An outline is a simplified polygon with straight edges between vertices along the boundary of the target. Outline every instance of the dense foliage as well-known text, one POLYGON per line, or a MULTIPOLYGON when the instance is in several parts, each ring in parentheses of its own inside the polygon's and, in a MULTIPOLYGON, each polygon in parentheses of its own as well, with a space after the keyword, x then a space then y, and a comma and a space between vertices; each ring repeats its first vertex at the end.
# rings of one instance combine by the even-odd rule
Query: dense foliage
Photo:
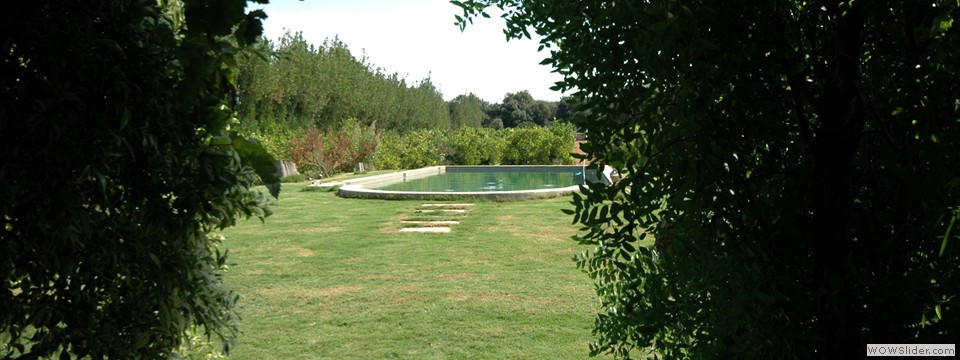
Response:
POLYGON ((269 215, 265 196, 248 188, 260 176, 276 196, 279 185, 272 159, 262 147, 227 130, 233 119, 229 104, 237 54, 260 34, 263 12, 244 12, 245 0, 205 1, 72 1, 6 0, 0 20, 0 184, 0 357, 114 358, 167 358, 195 328, 228 344, 236 333, 235 294, 223 286, 221 275, 227 260, 215 231, 232 225, 240 217, 269 215))
POLYGON ((404 134, 386 133, 372 157, 373 164, 380 169, 407 169, 438 165, 496 165, 571 164, 573 159, 570 153, 574 145, 574 128, 568 124, 554 124, 548 127, 537 127, 497 130, 486 128, 476 128, 466 127, 456 131, 420 130, 404 134))
POLYGON ((455 130, 464 127, 481 127, 483 123, 485 113, 484 112, 485 102, 472 93, 465 95, 459 95, 449 102, 450 118, 450 128, 455 130))
POLYGON ((504 151, 502 163, 508 165, 545 164, 569 164, 573 162, 571 154, 575 138, 575 133, 572 126, 568 124, 555 124, 548 127, 528 127, 506 130, 506 136, 507 145, 504 151))
POLYGON ((489 103, 470 93, 457 96, 446 102, 428 77, 412 85, 395 73, 389 74, 369 63, 367 58, 356 58, 339 38, 329 39, 319 46, 310 45, 299 33, 287 33, 275 42, 261 38, 254 44, 258 56, 243 57, 240 62, 239 88, 235 99, 241 120, 238 129, 241 133, 256 138, 275 155, 284 159, 293 159, 290 139, 303 137, 308 128, 337 132, 350 119, 358 119, 363 125, 400 133, 423 129, 444 130, 457 130, 463 127, 488 127, 497 129, 508 127, 546 125, 552 122, 568 122, 574 113, 565 101, 553 102, 533 99, 527 90, 506 94, 502 103, 489 103))
MULTIPOLYGON (((276 42, 261 38, 254 44, 257 56, 243 57, 240 62, 239 88, 235 100, 241 121, 237 127, 241 134, 254 138, 279 158, 295 161, 312 176, 329 175, 349 168, 346 163, 360 158, 349 160, 332 144, 338 141, 329 137, 345 135, 353 120, 358 120, 362 126, 395 133, 387 139, 410 141, 431 132, 444 133, 468 127, 499 129, 517 127, 544 126, 554 122, 568 122, 577 112, 572 108, 576 101, 571 99, 553 102, 533 99, 527 90, 506 94, 501 103, 488 103, 471 93, 459 95, 445 102, 429 78, 412 85, 395 73, 389 74, 369 63, 367 58, 356 58, 339 38, 329 39, 319 46, 310 45, 299 33, 287 33, 276 42), (341 164, 321 171, 320 158, 341 164), (420 133, 405 137, 401 135, 416 131, 420 133)), ((406 165, 442 162, 445 150, 434 148, 416 154, 386 155, 389 166, 398 166, 400 157, 419 160, 400 161, 406 165)), ((555 161, 556 155, 542 155, 538 161, 510 158, 507 162, 555 161)), ((435 140, 425 139, 423 144, 405 144, 406 148, 428 147, 435 140)), ((386 148, 397 144, 388 142, 386 148)))
POLYGON ((304 40, 300 34, 287 33, 276 43, 261 38, 256 45, 261 56, 248 57, 242 62, 237 101, 241 122, 239 130, 276 145, 272 150, 280 157, 289 159, 291 149, 284 145, 296 134, 310 127, 321 129, 339 129, 347 119, 357 118, 366 126, 374 124, 380 129, 403 131, 425 128, 448 128, 450 116, 448 105, 429 78, 410 85, 396 74, 389 75, 368 63, 366 58, 357 59, 343 42, 335 38, 315 47, 304 40))
POLYGON ((313 178, 326 177, 352 169, 355 164, 365 161, 374 151, 380 142, 381 132, 373 126, 363 126, 358 119, 348 119, 338 130, 331 129, 323 130, 310 127, 290 141, 292 145, 291 159, 298 164, 298 171, 313 178))
POLYGON ((492 5, 503 9, 510 37, 523 37, 535 30, 550 53, 546 62, 565 78, 557 87, 574 90, 592 117, 575 120, 591 137, 583 150, 624 173, 625 180, 614 186, 595 185, 574 198, 574 222, 584 225, 579 240, 597 247, 578 258, 578 265, 595 280, 600 303, 591 353, 612 353, 618 357, 713 358, 861 358, 867 343, 953 343, 960 336, 957 310, 960 299, 960 241, 955 221, 960 198, 960 68, 960 33, 954 23, 960 13, 957 1, 660 1, 626 2, 596 0, 569 2, 504 0, 452 1, 465 9, 460 26, 492 5))
POLYGON ((449 164, 460 165, 497 165, 502 164, 503 155, 509 144, 509 132, 503 130, 466 128, 446 135, 445 141, 441 142, 445 154, 444 158, 449 164))
POLYGON ((515 93, 510 93, 506 94, 500 106, 499 114, 505 127, 512 127, 536 125, 544 125, 555 120, 558 105, 554 102, 550 102, 539 100, 535 100, 528 91, 522 91, 515 93))
POLYGON ((443 140, 447 132, 442 130, 421 129, 402 134, 395 132, 385 133, 373 157, 373 163, 377 169, 410 169, 438 165, 444 161, 444 153, 442 149, 443 140))

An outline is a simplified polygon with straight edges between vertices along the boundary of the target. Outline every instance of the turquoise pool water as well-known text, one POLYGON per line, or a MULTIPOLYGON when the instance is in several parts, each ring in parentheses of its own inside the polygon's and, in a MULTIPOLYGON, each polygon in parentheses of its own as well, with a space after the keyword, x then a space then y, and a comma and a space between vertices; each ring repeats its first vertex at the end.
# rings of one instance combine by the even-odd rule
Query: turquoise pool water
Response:
POLYGON ((478 192, 527 190, 561 188, 583 184, 584 180, 582 169, 578 170, 563 169, 530 171, 529 169, 519 170, 490 170, 460 169, 448 168, 445 173, 437 175, 403 181, 383 186, 376 187, 377 190, 414 192, 478 192))

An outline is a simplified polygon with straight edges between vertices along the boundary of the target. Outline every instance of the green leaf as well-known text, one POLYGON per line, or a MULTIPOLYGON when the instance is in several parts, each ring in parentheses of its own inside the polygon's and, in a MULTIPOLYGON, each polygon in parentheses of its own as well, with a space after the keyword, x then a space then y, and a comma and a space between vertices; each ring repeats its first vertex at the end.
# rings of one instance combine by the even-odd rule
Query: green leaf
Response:
POLYGON ((162 268, 162 265, 160 259, 152 252, 148 254, 151 260, 158 268, 162 268))
POLYGON ((266 19, 267 17, 266 13, 261 10, 256 10, 247 14, 246 17, 244 32, 238 37, 238 41, 241 37, 245 43, 250 44, 254 43, 259 36, 262 35, 263 31, 262 19, 266 19))
POLYGON ((125 129, 128 124, 131 117, 131 114, 130 109, 125 107, 122 114, 121 119, 120 130, 121 130, 125 129))
POLYGON ((261 145, 258 142, 245 139, 235 133, 230 135, 232 142, 232 146, 240 157, 243 164, 252 167, 260 177, 272 196, 278 199, 280 190, 280 176, 279 171, 275 165, 277 160, 261 145))
POLYGON ((955 224, 955 222, 960 215, 960 211, 959 209, 951 219, 949 224, 943 237, 942 242, 939 253, 938 252, 938 257, 942 257, 946 249, 948 241, 949 240, 951 231, 955 224))
POLYGON ((626 271, 627 269, 627 265, 621 262, 617 261, 613 264, 621 271, 626 271))

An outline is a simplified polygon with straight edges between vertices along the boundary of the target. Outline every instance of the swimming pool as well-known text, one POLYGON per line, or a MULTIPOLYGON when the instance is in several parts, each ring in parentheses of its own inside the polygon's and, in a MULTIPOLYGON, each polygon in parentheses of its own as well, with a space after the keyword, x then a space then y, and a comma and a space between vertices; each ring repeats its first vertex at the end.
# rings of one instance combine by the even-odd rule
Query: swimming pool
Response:
POLYGON ((581 166, 551 166, 437 166, 353 180, 345 182, 338 192, 340 197, 391 199, 429 199, 438 200, 460 198, 468 198, 502 200, 515 200, 557 197, 579 191, 579 186, 588 181, 595 181, 594 171, 581 166))

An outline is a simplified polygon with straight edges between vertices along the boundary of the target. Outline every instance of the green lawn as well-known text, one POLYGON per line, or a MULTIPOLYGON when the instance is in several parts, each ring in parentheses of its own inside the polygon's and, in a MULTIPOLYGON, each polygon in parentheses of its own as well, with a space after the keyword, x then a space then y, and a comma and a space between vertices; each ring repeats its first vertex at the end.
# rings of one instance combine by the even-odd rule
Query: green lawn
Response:
POLYGON ((505 203, 477 202, 451 234, 419 234, 399 233, 401 219, 411 215, 423 202, 342 199, 329 192, 303 192, 303 184, 286 184, 270 218, 264 224, 257 220, 245 221, 225 233, 233 264, 226 282, 241 295, 241 342, 230 354, 235 359, 401 358, 538 359, 587 359, 596 302, 590 279, 576 269, 571 256, 584 249, 569 237, 577 231, 560 209, 571 206, 566 199, 505 203))

